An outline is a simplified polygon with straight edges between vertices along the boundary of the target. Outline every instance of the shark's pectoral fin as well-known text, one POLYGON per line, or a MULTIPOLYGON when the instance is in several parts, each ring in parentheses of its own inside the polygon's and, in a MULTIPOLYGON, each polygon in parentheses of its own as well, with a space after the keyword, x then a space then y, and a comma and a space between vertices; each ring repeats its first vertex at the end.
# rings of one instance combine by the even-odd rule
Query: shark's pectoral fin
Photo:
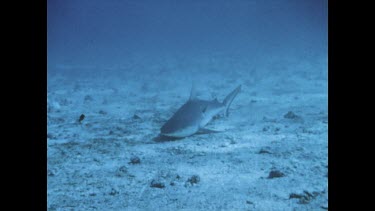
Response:
POLYGON ((197 95, 196 86, 194 82, 192 82, 192 84, 189 100, 191 101, 197 99, 197 95))
POLYGON ((200 128, 197 133, 197 134, 201 134, 216 133, 222 132, 224 131, 220 131, 204 128, 200 128))

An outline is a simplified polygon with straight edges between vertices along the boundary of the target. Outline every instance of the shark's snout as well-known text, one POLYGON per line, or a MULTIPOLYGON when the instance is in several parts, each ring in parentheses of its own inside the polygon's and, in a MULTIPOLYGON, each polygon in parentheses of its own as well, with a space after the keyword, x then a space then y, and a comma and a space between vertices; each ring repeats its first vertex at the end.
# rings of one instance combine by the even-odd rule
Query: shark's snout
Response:
POLYGON ((168 127, 168 122, 166 123, 162 126, 160 130, 161 134, 166 134, 174 132, 171 128, 172 127, 168 127))
POLYGON ((177 132, 176 128, 173 125, 171 121, 167 121, 161 128, 160 131, 161 134, 167 136, 171 136, 171 134, 173 134, 177 132))

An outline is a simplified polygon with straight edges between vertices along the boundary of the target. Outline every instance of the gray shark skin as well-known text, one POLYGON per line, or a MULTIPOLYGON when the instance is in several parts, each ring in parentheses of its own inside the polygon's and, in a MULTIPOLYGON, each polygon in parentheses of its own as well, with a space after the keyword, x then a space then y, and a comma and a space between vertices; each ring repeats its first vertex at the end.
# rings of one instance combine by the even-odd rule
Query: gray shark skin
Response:
POLYGON ((240 91, 242 86, 240 85, 230 93, 227 96, 221 104, 217 99, 211 101, 198 99, 196 95, 194 87, 192 88, 189 100, 183 105, 177 111, 161 128, 160 133, 163 136, 175 138, 182 138, 193 135, 202 130, 208 130, 203 128, 211 121, 213 117, 218 115, 224 112, 227 117, 228 115, 228 110, 233 100, 240 91))

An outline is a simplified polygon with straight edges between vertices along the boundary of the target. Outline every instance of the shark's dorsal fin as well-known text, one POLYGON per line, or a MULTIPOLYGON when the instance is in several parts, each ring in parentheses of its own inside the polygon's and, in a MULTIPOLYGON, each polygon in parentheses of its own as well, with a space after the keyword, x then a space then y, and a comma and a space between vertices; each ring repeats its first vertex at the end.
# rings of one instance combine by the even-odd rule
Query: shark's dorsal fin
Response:
POLYGON ((189 101, 194 100, 197 98, 197 95, 195 83, 193 81, 190 94, 189 101))

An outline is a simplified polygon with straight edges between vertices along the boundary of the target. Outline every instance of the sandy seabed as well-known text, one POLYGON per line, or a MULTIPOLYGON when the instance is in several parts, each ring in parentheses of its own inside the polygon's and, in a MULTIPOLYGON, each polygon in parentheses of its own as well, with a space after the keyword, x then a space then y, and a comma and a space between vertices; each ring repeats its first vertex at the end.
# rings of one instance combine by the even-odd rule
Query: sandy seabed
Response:
POLYGON ((194 61, 164 59, 159 62, 144 62, 142 58, 134 59, 119 67, 100 68, 80 66, 60 66, 58 70, 48 70, 47 154, 47 202, 48 210, 323 210, 328 209, 328 129, 327 62, 325 56, 312 59, 269 59, 265 66, 255 67, 248 62, 216 56, 194 61), (222 132, 195 135, 177 140, 170 140, 158 137, 159 129, 188 98, 192 80, 197 83, 198 97, 202 99, 217 99, 221 102, 227 94, 241 83, 243 88, 231 105, 229 118, 222 116, 211 121, 206 127, 222 132), (81 121, 77 121, 82 113, 86 117, 81 121))

